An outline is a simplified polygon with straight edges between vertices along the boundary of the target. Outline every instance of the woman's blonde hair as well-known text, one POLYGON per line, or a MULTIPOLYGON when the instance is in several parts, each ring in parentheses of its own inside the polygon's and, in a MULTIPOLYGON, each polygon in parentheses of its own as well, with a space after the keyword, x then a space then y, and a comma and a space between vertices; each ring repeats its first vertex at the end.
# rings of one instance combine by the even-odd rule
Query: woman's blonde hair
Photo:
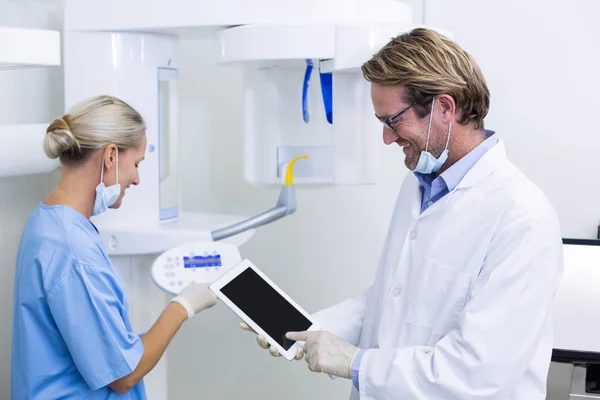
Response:
POLYGON ((484 119, 489 111, 490 95, 486 82, 479 68, 471 56, 455 43, 436 31, 423 28, 418 28, 395 37, 361 67, 364 77, 370 82, 386 86, 401 86, 407 88, 406 103, 411 104, 415 103, 414 109, 421 118, 428 114, 433 96, 444 93, 450 95, 454 99, 459 117, 458 122, 464 125, 471 124, 476 130, 484 127, 484 119))
POLYGON ((76 164, 84 162, 97 150, 114 143, 121 152, 136 147, 141 143, 142 133, 146 127, 143 119, 139 113, 125 102, 117 98, 109 96, 96 96, 83 101, 77 104, 65 115, 61 118, 55 119, 47 128, 44 143, 44 149, 47 156, 53 159, 60 158, 62 164, 76 164))

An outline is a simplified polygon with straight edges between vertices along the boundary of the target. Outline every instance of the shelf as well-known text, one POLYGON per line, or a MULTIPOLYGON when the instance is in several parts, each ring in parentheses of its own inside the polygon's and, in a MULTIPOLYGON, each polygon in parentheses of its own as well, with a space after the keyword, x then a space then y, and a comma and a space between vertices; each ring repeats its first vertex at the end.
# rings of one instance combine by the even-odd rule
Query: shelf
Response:
POLYGON ((230 0, 208 1, 186 0, 163 1, 131 0, 126 1, 118 0, 65 0, 65 15, 64 24, 66 31, 137 31, 152 32, 167 31, 174 34, 190 33, 190 30, 198 31, 208 27, 226 27, 251 24, 274 24, 278 25, 299 24, 323 24, 355 22, 360 21, 378 23, 412 23, 413 8, 404 2, 396 0, 315 0, 293 1, 267 0, 230 0))
POLYGON ((53 160, 47 157, 44 151, 43 142, 46 133, 47 123, 40 124, 6 125, 0 125, 0 136, 3 142, 2 151, 0 154, 0 178, 15 176, 43 173, 50 173, 54 170, 60 167, 60 162, 56 159, 53 160))
MULTIPOLYGON (((242 221, 248 217, 224 214, 188 212, 184 211, 177 220, 144 224, 137 226, 111 226, 105 227, 98 225, 97 227, 109 255, 131 256, 138 255, 152 255, 159 254, 169 249, 186 243, 212 241, 211 231, 242 221)), ((255 229, 247 231, 221 241, 233 244, 240 247, 253 235, 255 229)))
POLYGON ((0 27, 0 69, 15 69, 20 68, 43 67, 60 66, 61 51, 60 48, 60 34, 58 31, 35 29, 30 29, 6 27, 0 27))

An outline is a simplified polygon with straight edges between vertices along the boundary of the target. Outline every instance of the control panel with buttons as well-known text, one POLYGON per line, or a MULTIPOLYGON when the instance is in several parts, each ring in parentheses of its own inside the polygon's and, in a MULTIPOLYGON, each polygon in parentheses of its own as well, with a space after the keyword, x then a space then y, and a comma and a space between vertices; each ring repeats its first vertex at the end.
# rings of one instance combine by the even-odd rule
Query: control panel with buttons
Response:
POLYGON ((170 294, 177 294, 192 281, 204 283, 212 283, 234 266, 241 262, 241 256, 237 247, 231 244, 220 242, 198 242, 187 244, 165 251, 154 261, 151 272, 154 283, 160 288, 170 294))

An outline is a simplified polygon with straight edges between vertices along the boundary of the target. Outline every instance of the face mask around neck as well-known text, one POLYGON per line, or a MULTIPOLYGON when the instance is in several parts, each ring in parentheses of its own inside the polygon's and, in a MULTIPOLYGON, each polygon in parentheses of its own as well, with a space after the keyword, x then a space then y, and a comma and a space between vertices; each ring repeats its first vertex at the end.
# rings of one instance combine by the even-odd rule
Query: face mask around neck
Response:
POLYGON ((448 146, 450 137, 451 127, 451 123, 449 124, 446 145, 444 151, 437 158, 431 154, 428 150, 428 146, 429 142, 432 119, 434 109, 434 105, 435 97, 432 101, 432 105, 430 115, 430 119, 429 123, 427 136, 426 149, 421 152, 418 163, 413 172, 418 172, 424 174, 429 174, 437 172, 443 165, 446 161, 448 157, 448 146))

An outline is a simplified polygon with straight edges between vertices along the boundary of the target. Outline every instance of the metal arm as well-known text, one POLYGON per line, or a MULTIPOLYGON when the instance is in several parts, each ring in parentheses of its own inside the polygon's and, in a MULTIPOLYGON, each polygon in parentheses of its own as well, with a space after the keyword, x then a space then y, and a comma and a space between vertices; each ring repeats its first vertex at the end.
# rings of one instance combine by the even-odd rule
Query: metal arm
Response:
POLYGON ((292 184, 292 172, 295 161, 300 158, 308 158, 305 156, 299 156, 290 161, 286 174, 285 184, 282 188, 277 202, 275 207, 271 209, 252 217, 233 225, 216 230, 211 233, 213 240, 216 241, 224 239, 254 228, 273 222, 295 212, 296 208, 296 201, 295 190, 292 184))

